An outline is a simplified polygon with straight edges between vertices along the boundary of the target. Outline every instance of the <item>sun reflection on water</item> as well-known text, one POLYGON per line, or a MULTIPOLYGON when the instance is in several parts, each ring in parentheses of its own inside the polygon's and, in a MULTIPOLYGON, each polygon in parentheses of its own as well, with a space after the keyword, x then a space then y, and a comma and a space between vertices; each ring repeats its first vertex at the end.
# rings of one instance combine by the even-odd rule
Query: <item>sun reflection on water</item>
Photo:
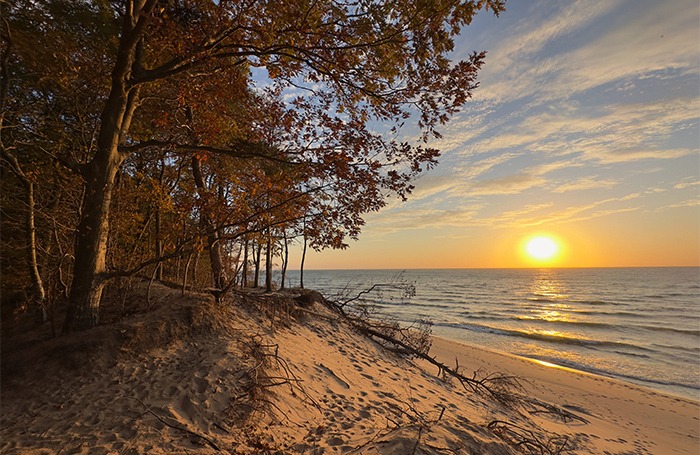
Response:
MULTIPOLYGON (((523 318, 527 320, 553 322, 573 322, 574 320, 568 310, 572 309, 567 299, 568 295, 564 286, 556 277, 555 272, 548 270, 542 270, 534 279, 529 289, 529 294, 534 297, 527 299, 538 304, 531 309, 531 315, 523 318)), ((552 335, 557 335, 557 332, 552 335)))
POLYGON ((568 297, 562 284, 559 280, 557 280, 553 272, 549 271, 542 271, 536 278, 531 287, 530 292, 533 295, 537 297, 544 297, 553 300, 563 299, 568 297))

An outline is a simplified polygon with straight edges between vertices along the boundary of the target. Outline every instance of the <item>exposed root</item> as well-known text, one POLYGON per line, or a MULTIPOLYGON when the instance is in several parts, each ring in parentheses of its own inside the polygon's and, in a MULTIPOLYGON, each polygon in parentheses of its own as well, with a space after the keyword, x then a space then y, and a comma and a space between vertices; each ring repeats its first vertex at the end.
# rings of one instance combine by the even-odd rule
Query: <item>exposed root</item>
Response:
POLYGON ((535 455, 559 455, 572 449, 568 436, 539 436, 532 431, 517 425, 513 423, 501 420, 494 420, 488 424, 488 428, 492 430, 499 437, 511 445, 527 453, 535 455))

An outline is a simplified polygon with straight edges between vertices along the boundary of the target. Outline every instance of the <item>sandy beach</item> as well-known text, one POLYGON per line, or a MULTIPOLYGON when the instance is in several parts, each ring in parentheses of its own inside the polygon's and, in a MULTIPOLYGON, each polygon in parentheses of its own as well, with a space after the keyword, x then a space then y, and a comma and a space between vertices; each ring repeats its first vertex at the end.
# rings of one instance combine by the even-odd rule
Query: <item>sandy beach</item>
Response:
POLYGON ((504 371, 529 380, 528 393, 540 400, 571 410, 588 421, 586 425, 553 426, 545 420, 538 422, 544 427, 556 432, 573 432, 589 442, 588 450, 593 453, 650 453, 657 454, 688 453, 700 453, 700 409, 697 402, 685 398, 662 393, 629 383, 559 367, 438 338, 434 338, 431 353, 446 362, 457 357, 461 365, 468 365, 472 368, 481 368, 487 371, 504 371))
POLYGON ((402 358, 360 334, 319 303, 301 310, 279 299, 238 297, 227 305, 215 305, 211 296, 181 293, 158 285, 147 313, 145 299, 131 299, 131 316, 86 332, 38 342, 3 342, 0 450, 8 454, 272 453, 459 454, 557 453, 642 454, 700 454, 700 405, 696 402, 609 379, 558 368, 434 337, 430 355, 449 366, 457 363, 466 375, 516 375, 522 387, 511 392, 520 400, 508 406, 485 394, 437 376, 438 370, 426 361, 402 358))

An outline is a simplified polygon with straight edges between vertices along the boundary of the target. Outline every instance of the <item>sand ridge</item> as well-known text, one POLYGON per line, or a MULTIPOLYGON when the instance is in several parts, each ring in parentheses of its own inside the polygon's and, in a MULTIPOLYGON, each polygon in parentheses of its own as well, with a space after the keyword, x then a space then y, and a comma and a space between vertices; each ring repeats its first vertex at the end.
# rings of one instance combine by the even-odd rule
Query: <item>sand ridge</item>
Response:
POLYGON ((144 453, 308 453, 416 454, 436 453, 495 454, 518 453, 514 437, 535 437, 547 450, 570 449, 560 453, 698 453, 698 404, 605 379, 548 369, 523 360, 435 338, 431 354, 448 363, 459 357, 459 364, 469 369, 517 373, 530 381, 525 393, 544 403, 550 403, 584 419, 567 421, 532 405, 511 408, 437 377, 433 366, 396 356, 335 319, 335 315, 320 304, 295 315, 275 307, 272 324, 269 312, 240 299, 216 306, 210 297, 176 291, 158 285, 149 312, 138 312, 116 323, 42 343, 3 356, 1 453, 139 454, 144 453), (82 375, 75 368, 86 364, 82 375), (90 354, 79 354, 88 346, 90 354))

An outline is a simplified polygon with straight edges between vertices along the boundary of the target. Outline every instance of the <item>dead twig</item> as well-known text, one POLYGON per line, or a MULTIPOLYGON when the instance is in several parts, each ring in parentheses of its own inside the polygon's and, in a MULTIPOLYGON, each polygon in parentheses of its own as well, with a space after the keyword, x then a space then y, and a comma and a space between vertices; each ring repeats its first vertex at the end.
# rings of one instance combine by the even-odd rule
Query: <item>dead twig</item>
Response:
POLYGON ((133 397, 137 400, 144 406, 147 411, 168 427, 182 431, 199 438, 207 442, 211 447, 217 451, 221 451, 221 449, 209 438, 203 435, 182 426, 173 424, 167 421, 152 410, 147 404, 137 397, 133 397))
POLYGON ((570 450, 568 436, 563 436, 543 437, 536 434, 532 431, 517 425, 513 423, 501 420, 494 420, 487 425, 497 436, 515 447, 533 454, 542 455, 560 455, 566 450, 570 450))
POLYGON ((562 421, 564 423, 568 423, 576 421, 585 424, 591 423, 588 420, 576 414, 552 404, 541 401, 534 398, 528 398, 523 400, 534 408, 526 410, 531 414, 550 414, 562 421))

